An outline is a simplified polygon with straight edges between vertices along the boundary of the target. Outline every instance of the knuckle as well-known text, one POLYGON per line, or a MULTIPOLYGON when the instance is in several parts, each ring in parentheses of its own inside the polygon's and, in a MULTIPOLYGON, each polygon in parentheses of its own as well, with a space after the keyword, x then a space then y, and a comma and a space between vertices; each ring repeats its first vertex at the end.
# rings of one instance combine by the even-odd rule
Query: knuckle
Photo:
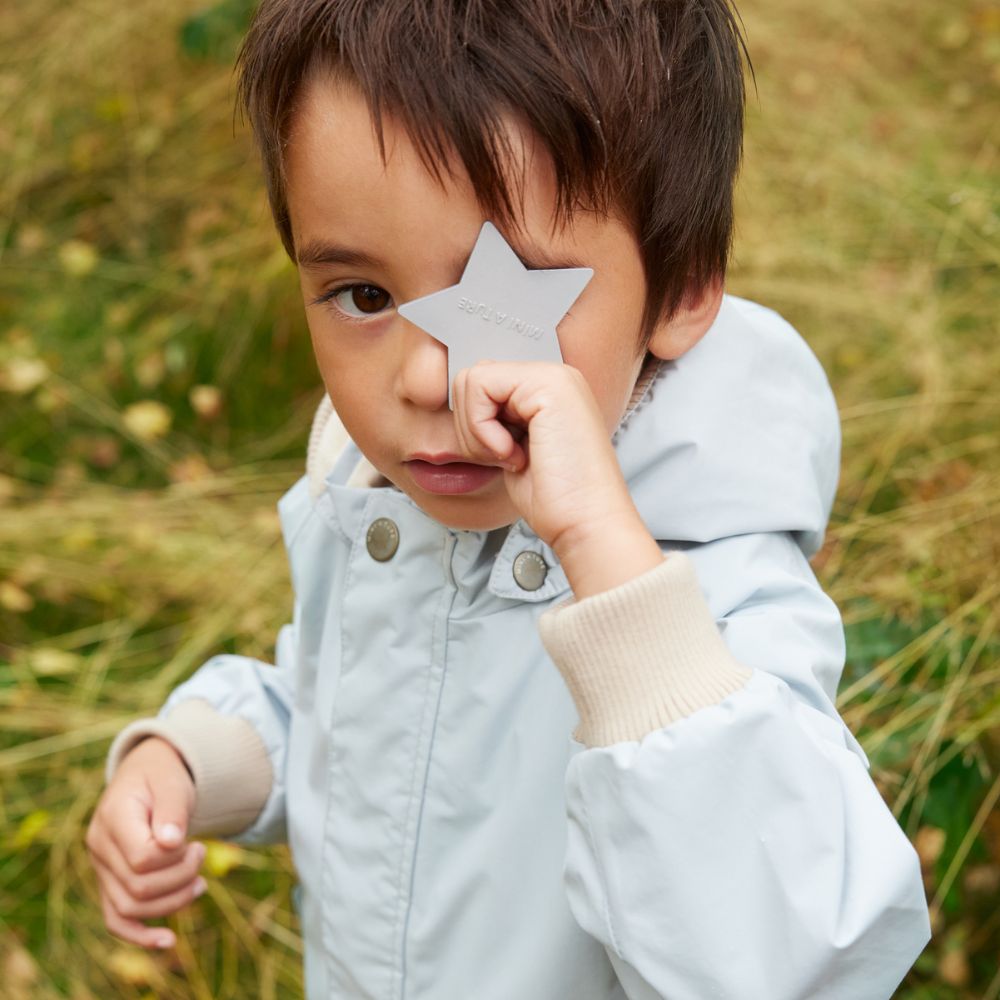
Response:
POLYGON ((154 893, 151 889, 149 881, 138 876, 134 873, 130 873, 124 881, 124 888, 131 898, 135 900, 144 900, 150 898, 154 893))
POLYGON ((134 846, 128 848, 123 852, 129 868, 136 873, 142 873, 148 871, 151 865, 151 859, 147 850, 141 846, 134 846))

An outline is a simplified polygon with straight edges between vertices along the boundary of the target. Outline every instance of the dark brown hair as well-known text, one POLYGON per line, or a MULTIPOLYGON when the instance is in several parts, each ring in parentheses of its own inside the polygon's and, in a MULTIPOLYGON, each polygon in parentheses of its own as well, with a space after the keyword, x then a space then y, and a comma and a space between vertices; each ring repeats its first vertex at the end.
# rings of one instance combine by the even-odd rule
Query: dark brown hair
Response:
POLYGON ((303 81, 313 70, 328 69, 357 81, 368 103, 381 141, 381 120, 388 113, 399 118, 431 171, 441 179, 453 155, 465 167, 485 212, 502 223, 517 217, 518 191, 511 191, 510 154, 501 120, 510 114, 531 128, 553 157, 557 188, 557 222, 579 209, 618 213, 630 226, 638 242, 646 277, 646 334, 658 318, 670 318, 686 295, 725 275, 732 240, 734 184, 741 157, 745 97, 741 56, 747 54, 737 15, 728 0, 262 0, 237 58, 239 104, 250 120, 262 156, 271 210, 286 250, 295 259, 287 207, 282 153, 303 81))

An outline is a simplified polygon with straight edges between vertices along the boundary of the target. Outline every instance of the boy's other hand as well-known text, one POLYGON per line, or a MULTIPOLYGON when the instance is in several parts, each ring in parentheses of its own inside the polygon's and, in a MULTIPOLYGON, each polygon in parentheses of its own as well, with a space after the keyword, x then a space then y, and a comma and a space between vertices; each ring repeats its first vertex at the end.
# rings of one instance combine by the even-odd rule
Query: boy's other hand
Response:
POLYGON ((617 586, 661 564, 663 556, 638 514, 620 470, 604 417, 584 376, 570 365, 536 362, 483 362, 458 372, 454 387, 454 417, 460 442, 472 459, 491 463, 504 462, 506 489, 519 514, 556 553, 578 599, 617 586))
POLYGON ((186 841, 187 822, 195 804, 195 786, 183 760, 171 744, 155 736, 145 739, 126 755, 97 805, 85 838, 98 879, 106 927, 116 936, 143 947, 166 948, 175 944, 175 935, 166 927, 147 927, 142 921, 171 914, 203 893, 207 885, 198 873, 205 856, 205 845, 186 841))

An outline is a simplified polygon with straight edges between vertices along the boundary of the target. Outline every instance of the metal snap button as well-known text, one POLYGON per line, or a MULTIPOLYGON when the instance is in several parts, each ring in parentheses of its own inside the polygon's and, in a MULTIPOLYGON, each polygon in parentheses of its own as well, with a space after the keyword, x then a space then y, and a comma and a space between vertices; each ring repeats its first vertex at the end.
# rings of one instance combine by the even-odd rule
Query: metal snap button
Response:
POLYGON ((378 518, 369 526, 366 537, 366 543, 367 549, 372 558, 381 563, 390 560, 397 551, 399 543, 399 532, 395 523, 390 518, 378 518))
POLYGON ((548 566, 542 557, 534 551, 523 551, 514 559, 512 569, 514 579, 520 588, 527 591, 534 591, 538 589, 544 584, 548 571, 548 566))

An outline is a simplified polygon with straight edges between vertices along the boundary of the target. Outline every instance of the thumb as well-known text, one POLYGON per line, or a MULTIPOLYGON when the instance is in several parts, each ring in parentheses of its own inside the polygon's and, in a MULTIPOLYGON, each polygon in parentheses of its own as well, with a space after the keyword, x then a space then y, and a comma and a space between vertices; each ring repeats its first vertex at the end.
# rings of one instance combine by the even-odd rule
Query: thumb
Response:
POLYGON ((186 837, 189 816, 192 804, 191 799, 190 785, 186 786, 177 780, 162 778, 153 790, 153 806, 150 824, 154 838, 164 848, 175 848, 182 844, 186 837))

